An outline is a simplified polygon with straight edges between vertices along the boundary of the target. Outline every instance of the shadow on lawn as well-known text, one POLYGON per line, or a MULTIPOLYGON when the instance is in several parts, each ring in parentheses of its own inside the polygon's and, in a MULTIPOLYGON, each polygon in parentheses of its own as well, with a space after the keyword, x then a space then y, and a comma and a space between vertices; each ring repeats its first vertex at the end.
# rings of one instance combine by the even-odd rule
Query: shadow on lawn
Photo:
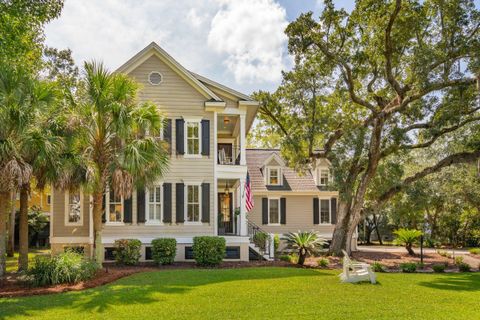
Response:
POLYGON ((445 274, 431 281, 420 282, 419 285, 424 286, 429 288, 445 290, 458 291, 480 291, 480 273, 459 273, 457 274, 445 274))
POLYGON ((20 298, 8 298, 0 299, 0 319, 7 319, 19 316, 33 316, 39 312, 57 308, 63 309, 67 308, 80 312, 92 312, 103 313, 118 305, 126 305, 160 303, 167 300, 156 294, 184 294, 200 286, 211 285, 228 282, 281 279, 295 277, 306 277, 331 276, 331 274, 313 270, 296 268, 244 268, 242 269, 207 269, 183 270, 139 273, 105 286, 79 291, 51 295, 20 298))

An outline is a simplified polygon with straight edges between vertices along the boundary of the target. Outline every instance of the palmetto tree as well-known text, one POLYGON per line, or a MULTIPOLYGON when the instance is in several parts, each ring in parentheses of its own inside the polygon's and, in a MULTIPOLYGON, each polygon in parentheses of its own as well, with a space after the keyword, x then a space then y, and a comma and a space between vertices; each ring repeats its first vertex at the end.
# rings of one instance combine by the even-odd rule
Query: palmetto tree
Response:
POLYGON ((286 243, 288 248, 298 251, 299 258, 297 263, 300 265, 304 265, 305 259, 308 255, 313 255, 319 251, 325 243, 325 240, 318 235, 318 233, 311 231, 306 231, 302 232, 300 231, 295 233, 289 232, 283 239, 286 243))
POLYGON ((168 168, 168 152, 164 143, 158 137, 163 124, 163 119, 156 106, 151 103, 138 103, 137 98, 138 86, 136 82, 123 74, 111 73, 101 64, 94 62, 85 63, 84 84, 78 103, 73 109, 72 118, 77 129, 74 149, 79 156, 86 173, 84 189, 90 192, 93 198, 93 218, 95 245, 95 257, 98 263, 103 261, 103 248, 101 238, 103 197, 105 192, 110 188, 119 196, 129 198, 135 185, 142 185, 149 184, 161 177, 168 168))
POLYGON ((394 233, 397 237, 394 242, 398 245, 404 245, 409 255, 414 255, 415 253, 413 249, 412 250, 413 245, 423 233, 419 230, 413 229, 408 229, 400 228, 402 229, 395 230, 394 233))

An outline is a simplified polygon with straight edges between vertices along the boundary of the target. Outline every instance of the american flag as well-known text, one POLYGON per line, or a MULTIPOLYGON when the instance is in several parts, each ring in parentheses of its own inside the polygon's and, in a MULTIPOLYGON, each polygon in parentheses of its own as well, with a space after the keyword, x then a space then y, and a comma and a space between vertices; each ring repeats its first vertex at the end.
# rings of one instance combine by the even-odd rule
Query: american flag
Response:
POLYGON ((245 189, 246 201, 245 208, 247 212, 249 212, 253 209, 254 205, 253 194, 252 196, 251 186, 251 182, 250 177, 248 171, 247 173, 245 185, 245 189))

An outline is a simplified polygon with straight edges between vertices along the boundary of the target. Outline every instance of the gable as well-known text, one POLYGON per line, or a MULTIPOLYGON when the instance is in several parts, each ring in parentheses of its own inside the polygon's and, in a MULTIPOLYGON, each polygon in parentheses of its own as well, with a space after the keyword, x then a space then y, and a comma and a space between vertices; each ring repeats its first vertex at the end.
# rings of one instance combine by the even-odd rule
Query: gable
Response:
POLYGON ((270 161, 265 164, 265 166, 277 166, 281 167, 283 165, 277 160, 279 159, 274 158, 273 157, 270 161))

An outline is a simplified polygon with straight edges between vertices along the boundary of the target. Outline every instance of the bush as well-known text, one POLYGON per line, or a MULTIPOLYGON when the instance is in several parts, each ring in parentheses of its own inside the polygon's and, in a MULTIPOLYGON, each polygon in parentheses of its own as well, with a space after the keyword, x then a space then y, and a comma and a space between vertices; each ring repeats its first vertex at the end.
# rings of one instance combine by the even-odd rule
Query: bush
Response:
POLYGON ((274 252, 277 252, 280 244, 280 238, 278 234, 275 234, 274 237, 274 252))
POLYGON ((325 258, 320 258, 317 262, 318 266, 324 268, 328 267, 329 265, 329 260, 325 258))
POLYGON ((165 265, 173 263, 176 255, 176 247, 177 243, 175 239, 171 238, 160 238, 152 240, 152 257, 155 262, 160 265, 165 265))
POLYGON ((121 239, 115 241, 114 246, 115 248, 114 253, 115 259, 118 264, 131 265, 136 265, 141 257, 141 241, 137 239, 121 239))
POLYGON ((458 265, 464 262, 464 260, 463 256, 458 256, 456 257, 455 258, 455 264, 458 265))
POLYGON ((448 255, 447 251, 443 250, 438 250, 437 253, 442 256, 444 257, 448 257, 448 255))
POLYGON ((469 249, 469 252, 474 255, 480 255, 480 248, 473 248, 469 249))
POLYGON ((86 259, 83 255, 70 251, 66 251, 55 256, 47 257, 36 256, 34 265, 27 271, 27 280, 34 286, 41 286, 54 285, 64 283, 75 283, 93 278, 98 270, 99 265, 93 261, 86 259))
POLYGON ((417 269, 422 269, 423 270, 425 266, 425 264, 420 262, 418 262, 417 265, 417 269))
POLYGON ((198 265, 205 266, 216 266, 220 264, 225 256, 226 252, 226 243, 225 238, 221 237, 213 236, 202 236, 198 237, 193 237, 193 254, 196 261, 198 265))
POLYGON ((417 264, 415 263, 401 263, 400 265, 400 269, 405 273, 413 273, 415 272, 417 268, 417 264))
POLYGON ((265 250, 266 242, 269 236, 268 233, 262 232, 257 232, 253 237, 253 239, 252 239, 255 245, 263 250, 265 250))
POLYGON ((372 266, 372 270, 375 272, 386 272, 386 269, 384 265, 379 262, 373 262, 371 266, 372 266))
POLYGON ((460 263, 457 264, 457 265, 460 272, 470 272, 471 270, 471 268, 469 264, 462 262, 460 263))
POLYGON ((295 264, 298 263, 298 255, 294 253, 290 254, 286 254, 282 255, 279 257, 281 261, 283 261, 295 264))
POLYGON ((444 272, 446 268, 445 264, 435 264, 437 265, 433 265, 432 268, 435 273, 442 273, 444 272))

